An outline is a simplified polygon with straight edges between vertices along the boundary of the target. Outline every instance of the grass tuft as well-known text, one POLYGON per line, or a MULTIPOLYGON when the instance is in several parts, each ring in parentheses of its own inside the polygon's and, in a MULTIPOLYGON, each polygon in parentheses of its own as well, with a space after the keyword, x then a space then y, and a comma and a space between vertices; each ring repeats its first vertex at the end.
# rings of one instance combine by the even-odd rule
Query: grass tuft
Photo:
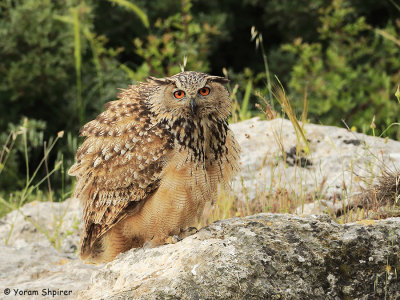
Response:
MULTIPOLYGON (((31 175, 29 169, 29 163, 27 139, 27 129, 26 125, 29 120, 25 119, 23 124, 18 131, 14 131, 10 132, 9 136, 0 154, 0 178, 1 180, 1 172, 6 166, 7 159, 13 150, 13 146, 18 138, 22 138, 24 147, 24 153, 26 169, 26 180, 24 188, 21 190, 10 194, 8 200, 0 195, 0 204, 2 204, 0 214, 2 215, 7 212, 16 210, 20 214, 35 227, 35 229, 45 235, 50 242, 56 249, 60 249, 61 243, 65 236, 61 235, 59 230, 61 227, 66 213, 68 209, 68 204, 60 216, 54 216, 54 231, 50 231, 34 220, 31 216, 25 215, 21 208, 25 204, 34 200, 54 201, 50 178, 55 172, 60 171, 63 181, 65 174, 64 166, 62 160, 57 162, 53 169, 49 170, 47 163, 50 154, 59 139, 63 138, 64 132, 60 131, 52 142, 47 146, 46 141, 44 144, 44 156, 36 168, 31 175), (46 175, 42 178, 37 178, 39 170, 43 167, 46 169, 46 175), (44 193, 43 183, 47 183, 48 192, 46 197, 44 193)), ((5 241, 5 245, 7 245, 12 234, 16 224, 12 223, 8 235, 5 241)), ((62 192, 60 201, 64 201, 71 193, 64 191, 64 185, 62 185, 62 192)))

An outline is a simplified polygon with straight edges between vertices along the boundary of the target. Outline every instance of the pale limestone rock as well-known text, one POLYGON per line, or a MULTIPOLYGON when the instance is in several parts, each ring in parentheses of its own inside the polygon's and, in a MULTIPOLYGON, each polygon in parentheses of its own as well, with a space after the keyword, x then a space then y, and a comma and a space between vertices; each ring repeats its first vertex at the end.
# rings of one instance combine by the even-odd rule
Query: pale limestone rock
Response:
POLYGON ((15 210, 0 219, 0 241, 7 241, 7 245, 16 247, 17 248, 26 246, 33 242, 46 247, 52 247, 49 238, 54 240, 54 245, 63 252, 68 253, 72 253, 76 252, 79 239, 78 230, 82 213, 78 199, 74 198, 70 198, 63 202, 42 202, 34 201, 23 206, 20 211, 15 210))
POLYGON ((218 221, 176 244, 163 246, 151 249, 133 249, 120 255, 113 261, 93 273, 89 289, 80 293, 78 299, 270 299, 343 299, 347 297, 354 299, 383 299, 386 293, 388 299, 398 299, 400 295, 400 279, 396 274, 400 257, 400 218, 395 218, 363 224, 338 225, 326 216, 299 217, 291 215, 269 214, 259 214, 254 216, 218 221))
POLYGON ((309 155, 304 153, 296 156, 297 137, 290 121, 285 119, 275 119, 271 121, 263 121, 258 118, 253 119, 230 125, 242 149, 241 158, 241 172, 234 184, 234 190, 239 199, 247 199, 251 201, 257 198, 264 198, 270 193, 280 189, 285 189, 297 196, 299 202, 297 212, 301 214, 324 213, 325 205, 330 208, 341 207, 342 203, 338 205, 330 200, 350 200, 353 195, 358 194, 365 179, 371 179, 380 173, 382 167, 400 168, 400 142, 388 139, 373 137, 332 126, 325 126, 310 124, 304 125, 305 135, 309 142, 310 150, 309 155), (308 197, 318 200, 318 204, 308 204, 301 201, 308 197), (294 165, 296 157, 299 163, 294 165), (321 199, 324 204, 320 207, 321 199), (306 210, 303 210, 305 204, 306 210))
POLYGON ((98 267, 91 265, 85 265, 73 254, 68 254, 59 252, 52 247, 38 244, 32 242, 23 246, 14 247, 0 245, 0 299, 74 299, 79 291, 83 289, 87 289, 90 282, 90 276, 98 267), (5 296, 4 291, 8 287, 11 295, 5 296), (49 291, 57 296, 48 296, 49 291), (60 290, 65 291, 60 294, 60 290))

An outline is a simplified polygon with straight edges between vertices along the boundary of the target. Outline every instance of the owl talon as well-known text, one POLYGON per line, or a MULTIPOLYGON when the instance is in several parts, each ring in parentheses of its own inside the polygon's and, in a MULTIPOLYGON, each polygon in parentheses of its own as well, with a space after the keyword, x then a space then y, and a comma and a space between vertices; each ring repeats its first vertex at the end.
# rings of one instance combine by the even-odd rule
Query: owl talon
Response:
POLYGON ((195 227, 188 227, 188 228, 181 230, 180 234, 179 235, 180 238, 182 239, 192 235, 198 232, 198 229, 195 227))
POLYGON ((182 241, 182 238, 180 236, 176 235, 172 236, 171 240, 174 245, 176 243, 182 241))
POLYGON ((143 250, 153 248, 153 244, 151 240, 149 240, 145 242, 142 247, 143 250))
POLYGON ((189 233, 191 234, 194 234, 199 232, 199 231, 196 227, 192 226, 193 227, 189 227, 184 231, 189 233))

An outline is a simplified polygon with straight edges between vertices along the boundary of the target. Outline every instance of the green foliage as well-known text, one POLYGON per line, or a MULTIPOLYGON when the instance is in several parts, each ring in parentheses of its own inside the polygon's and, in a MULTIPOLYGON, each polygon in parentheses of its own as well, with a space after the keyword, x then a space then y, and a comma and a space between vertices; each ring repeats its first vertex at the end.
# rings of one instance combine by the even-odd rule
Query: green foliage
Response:
MULTIPOLYGON (((92 6, 83 2, 77 6, 71 7, 67 15, 55 15, 54 18, 68 25, 70 31, 74 38, 73 43, 74 49, 73 53, 74 57, 74 62, 76 86, 76 100, 74 104, 76 115, 80 124, 87 120, 88 103, 93 103, 93 96, 97 96, 101 99, 104 95, 106 89, 104 78, 107 65, 110 65, 114 72, 113 77, 117 79, 119 74, 117 62, 114 58, 123 50, 120 48, 114 49, 105 47, 108 40, 105 36, 97 34, 93 32, 93 26, 94 18, 92 6), (88 59, 88 52, 91 52, 92 60, 88 59), (85 82, 81 82, 83 74, 86 78, 85 82), (86 63, 85 65, 81 64, 83 59, 86 63)), ((107 78, 107 84, 114 81, 110 78, 107 78)), ((95 107, 96 112, 100 107, 95 107)), ((122 81, 122 77, 118 78, 122 81)))
POLYGON ((40 0, 34 1, 20 0, 18 1, 4 1, 0 3, 0 101, 3 111, 8 111, 0 119, 0 130, 5 130, 10 122, 17 122, 22 114, 32 119, 38 119, 50 124, 46 133, 51 135, 60 130, 76 130, 108 101, 115 97, 117 83, 127 83, 124 72, 120 69, 116 57, 122 49, 105 47, 108 40, 105 36, 96 34, 94 28, 93 1, 83 1, 78 5, 74 5, 74 1, 56 1, 40 0))
POLYGON ((127 0, 108 0, 111 2, 119 5, 135 13, 140 19, 146 28, 150 27, 149 26, 149 21, 146 14, 136 5, 132 3, 127 0))
MULTIPOLYGON (((257 94, 260 94, 261 89, 255 87, 266 77, 262 73, 255 75, 253 71, 247 68, 242 71, 244 72, 236 73, 230 69, 229 71, 223 68, 223 73, 230 81, 227 86, 230 93, 230 96, 232 103, 230 122, 234 123, 249 119, 250 118, 257 115, 259 111, 255 108, 254 104, 257 94)), ((260 114, 258 115, 262 117, 264 115, 260 114)))
MULTIPOLYGON (((37 107, 47 109, 48 121, 57 123, 55 119, 60 117, 59 111, 66 103, 59 102, 61 93, 72 85, 70 74, 73 70, 73 61, 70 54, 72 49, 71 36, 65 29, 64 25, 53 19, 53 13, 68 10, 68 5, 58 5, 53 1, 39 0, 37 1, 1 1, 0 8, 0 102, 7 114, 3 114, 0 120, 0 128, 4 130, 9 122, 15 122, 20 119, 20 115, 37 107)), ((45 119, 43 114, 38 112, 38 118, 45 119)))
POLYGON ((21 176, 20 169, 21 164, 19 159, 25 155, 34 159, 39 155, 43 156, 43 143, 44 141, 43 132, 46 126, 45 121, 29 120, 25 118, 18 124, 9 123, 8 134, 4 132, 0 134, 0 143, 3 147, 1 152, 0 161, 0 190, 9 190, 10 187, 21 188, 25 185, 25 178, 21 176), (40 154, 36 152, 39 148, 42 150, 40 154), (21 138, 23 135, 25 138, 21 138))
MULTIPOLYGON (((99 112, 104 103, 115 98, 117 87, 129 83, 115 58, 121 50, 106 47, 107 37, 94 33, 93 18, 93 4, 90 0, 74 6, 73 1, 56 1, 40 0, 34 1, 21 0, 17 1, 4 1, 0 3, 0 142, 3 146, 8 132, 17 132, 16 126, 20 126, 24 115, 30 119, 27 124, 28 140, 31 134, 41 136, 41 142, 28 141, 29 165, 35 165, 43 154, 43 137, 51 137, 61 130, 73 132, 75 137, 82 124, 99 112)), ((25 170, 23 153, 17 142, 14 153, 10 155, 5 175, 0 182, 0 188, 11 192, 21 186, 21 175, 25 170)), ((60 143, 49 159, 54 162, 57 151, 59 158, 63 152, 65 160, 71 163, 76 148, 72 149, 70 144, 60 143)))
MULTIPOLYGON (((56 138, 52 140, 49 144, 44 143, 44 152, 42 158, 30 176, 29 169, 29 161, 28 148, 31 144, 29 142, 34 144, 41 140, 42 136, 35 140, 35 133, 28 128, 43 125, 36 121, 29 121, 25 118, 23 124, 13 129, 10 134, 3 149, 0 154, 0 180, 7 176, 7 172, 3 172, 6 168, 6 164, 14 150, 17 150, 20 140, 22 140, 24 156, 26 165, 26 177, 25 182, 20 189, 8 195, 6 195, 0 191, 0 217, 12 210, 16 210, 28 221, 34 226, 37 231, 45 235, 53 247, 59 250, 62 242, 65 238, 76 230, 76 226, 71 230, 67 231, 66 234, 61 234, 60 230, 70 202, 66 206, 61 215, 54 215, 54 231, 50 231, 38 223, 28 215, 24 214, 21 208, 25 203, 33 201, 54 201, 54 195, 51 188, 50 177, 59 170, 63 179, 65 175, 65 170, 62 161, 57 162, 53 168, 49 170, 48 163, 49 154, 52 150, 59 139, 63 137, 63 132, 59 132, 56 138), (46 168, 46 176, 35 181, 41 168, 46 168), (48 189, 47 193, 43 193, 44 188, 41 186, 47 182, 48 189)), ((62 185, 58 200, 63 201, 70 196, 70 192, 65 193, 64 185, 62 185)), ((14 222, 12 222, 5 243, 6 246, 14 230, 14 222)))
POLYGON ((154 25, 155 33, 148 35, 146 41, 137 38, 133 41, 137 49, 136 52, 144 61, 142 65, 134 72, 127 73, 135 80, 142 80, 150 75, 158 77, 169 76, 180 72, 183 67, 189 70, 193 70, 206 72, 209 71, 209 64, 207 58, 209 54, 208 50, 211 38, 219 34, 218 28, 205 22, 201 24, 196 21, 191 14, 191 1, 187 0, 182 2, 182 11, 175 14, 163 20, 159 18, 154 25))
MULTIPOLYGON (((297 62, 292 69, 289 87, 293 95, 302 96, 307 89, 308 94, 309 114, 313 122, 321 122, 325 124, 338 124, 342 118, 351 126, 355 126, 366 132, 369 128, 373 116, 375 116, 375 123, 378 130, 382 131, 398 118, 400 108, 393 95, 399 81, 400 59, 400 48, 390 40, 376 34, 366 22, 364 17, 356 17, 348 1, 334 0, 330 6, 320 10, 320 18, 321 24, 318 30, 318 41, 314 43, 307 43, 298 38, 293 43, 282 46, 284 50, 296 54, 297 62)), ((399 36, 399 26, 389 23, 384 30, 394 36, 399 36)), ((302 108, 302 98, 293 103, 298 110, 302 108)))
MULTIPOLYGON (((51 189, 50 176, 61 168, 63 180, 64 178, 64 169, 61 161, 56 162, 52 168, 49 168, 48 158, 50 153, 59 139, 63 137, 64 133, 60 131, 56 137, 47 142, 43 142, 43 134, 40 130, 44 128, 44 123, 33 120, 32 122, 25 118, 22 124, 17 126, 10 125, 11 132, 5 139, 0 156, 0 203, 3 204, 0 208, 0 215, 11 209, 18 209, 27 202, 39 198, 43 195, 41 188, 42 184, 47 181, 48 184, 49 200, 53 200, 53 194, 51 189), (23 177, 19 174, 14 174, 13 163, 15 166, 16 158, 18 153, 22 154, 25 166, 25 176, 23 177), (43 145, 43 151, 38 162, 30 173, 30 163, 32 150, 39 145, 43 145), (39 175, 41 169, 44 169, 44 177, 39 175), (17 181, 13 185, 9 184, 10 179, 17 181), (16 186, 16 190, 10 190, 10 186, 16 186), (10 191, 8 196, 6 191, 10 191)), ((65 196, 63 184, 61 189, 63 201, 65 196)), ((4 140, 4 134, 0 138, 4 140)))
POLYGON ((318 12, 321 7, 325 7, 332 1, 328 0, 315 0, 311 1, 307 0, 290 1, 272 0, 265 2, 261 0, 247 0, 255 5, 262 5, 265 12, 263 20, 265 24, 272 25, 276 25, 283 40, 288 41, 298 37, 299 32, 306 40, 314 40, 314 28, 318 26, 318 12))
MULTIPOLYGON (((229 87, 232 103, 232 110, 231 122, 237 122, 241 121, 246 120, 256 115, 256 111, 254 106, 251 100, 255 95, 260 90, 255 90, 255 86, 259 80, 260 77, 264 79, 263 74, 255 78, 253 73, 250 69, 246 69, 242 72, 244 73, 236 74, 233 72, 229 72, 229 76, 231 81, 236 83, 232 89, 229 83, 229 87)), ((228 71, 225 71, 227 76, 228 75, 228 71)))

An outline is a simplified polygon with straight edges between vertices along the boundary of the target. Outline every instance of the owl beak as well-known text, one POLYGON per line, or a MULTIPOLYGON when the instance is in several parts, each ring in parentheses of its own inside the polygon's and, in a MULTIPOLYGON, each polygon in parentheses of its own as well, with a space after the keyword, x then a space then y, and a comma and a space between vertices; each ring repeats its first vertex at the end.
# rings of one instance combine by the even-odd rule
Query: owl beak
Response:
POLYGON ((193 113, 195 113, 196 105, 195 100, 196 99, 192 98, 190 104, 192 112, 193 113))

